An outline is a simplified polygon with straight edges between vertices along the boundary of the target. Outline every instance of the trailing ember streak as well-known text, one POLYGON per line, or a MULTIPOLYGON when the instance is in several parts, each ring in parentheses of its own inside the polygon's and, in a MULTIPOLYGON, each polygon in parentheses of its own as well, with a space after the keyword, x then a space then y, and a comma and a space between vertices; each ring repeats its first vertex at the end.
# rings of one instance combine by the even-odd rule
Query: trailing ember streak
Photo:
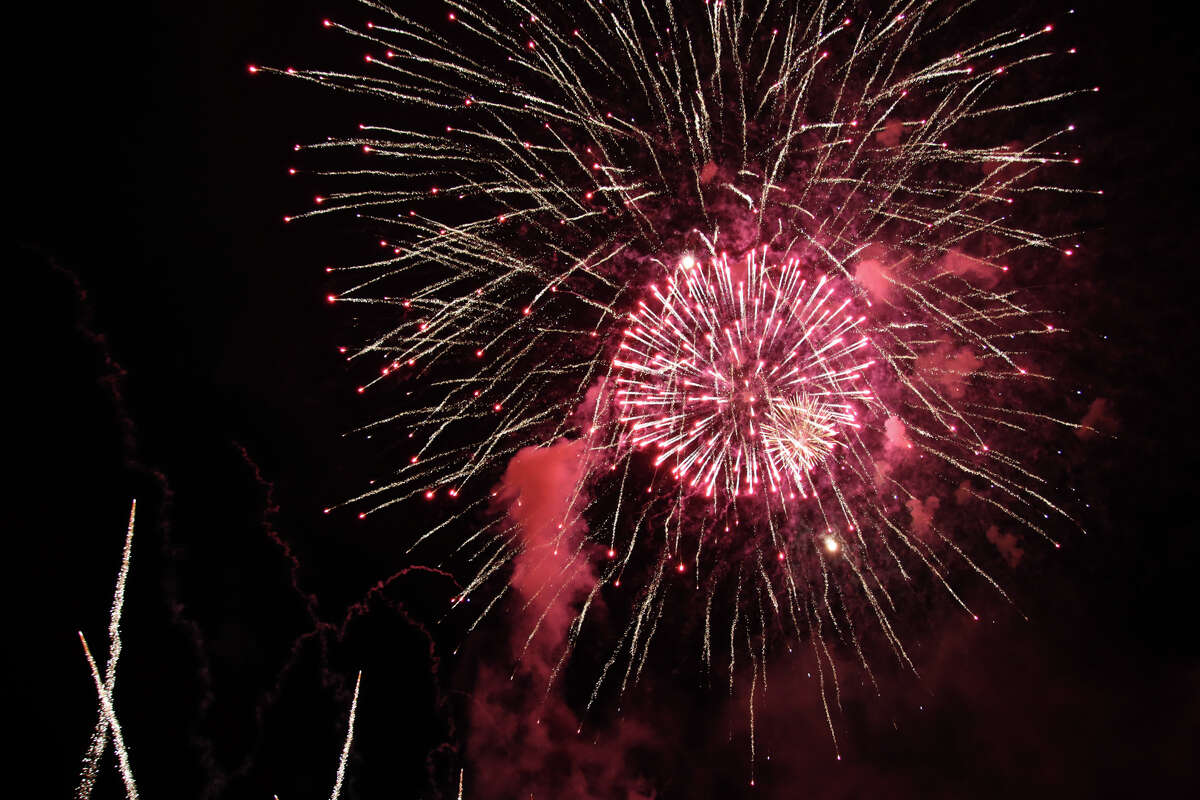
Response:
POLYGON ((496 8, 455 0, 441 21, 416 20, 374 1, 365 27, 324 22, 367 48, 361 72, 257 68, 358 95, 383 121, 296 151, 317 151, 327 186, 311 210, 285 219, 343 213, 376 232, 380 257, 327 269, 344 280, 329 302, 354 304, 370 338, 340 352, 372 375, 356 392, 378 393, 390 410, 357 432, 408 446, 393 474, 346 502, 360 519, 396 503, 419 498, 445 509, 446 521, 412 538, 423 548, 442 540, 474 574, 454 603, 481 620, 510 595, 503 581, 518 555, 550 558, 549 584, 526 602, 540 627, 553 603, 570 603, 575 613, 560 669, 604 598, 628 594, 630 617, 597 679, 587 707, 637 679, 664 616, 704 612, 703 661, 707 670, 725 638, 711 629, 726 624, 731 687, 740 647, 752 667, 751 696, 766 690, 768 639, 785 635, 809 645, 831 734, 838 700, 837 660, 848 657, 872 675, 859 630, 873 627, 901 664, 912 665, 896 626, 918 570, 925 570, 966 610, 951 581, 967 571, 1000 588, 975 561, 983 517, 1052 541, 1050 517, 1070 518, 1035 467, 1032 440, 1058 419, 1020 405, 1038 381, 1037 356, 1063 328, 1020 282, 1026 268, 1076 254, 1079 235, 1036 233, 1033 202, 1086 191, 1061 184, 1078 159, 1075 126, 1032 120, 1028 111, 1095 88, 1020 95, 1008 76, 1024 72, 1023 86, 1048 86, 1045 70, 1075 51, 1048 25, 978 35, 949 2, 902 0, 871 10, 858 3, 777 1, 692 3, 595 0, 508 3, 496 8), (480 523, 507 463, 521 450, 565 440, 583 440, 586 461, 552 546, 530 542, 513 515, 480 523), (595 586, 579 603, 565 587, 574 574, 595 575, 595 586))

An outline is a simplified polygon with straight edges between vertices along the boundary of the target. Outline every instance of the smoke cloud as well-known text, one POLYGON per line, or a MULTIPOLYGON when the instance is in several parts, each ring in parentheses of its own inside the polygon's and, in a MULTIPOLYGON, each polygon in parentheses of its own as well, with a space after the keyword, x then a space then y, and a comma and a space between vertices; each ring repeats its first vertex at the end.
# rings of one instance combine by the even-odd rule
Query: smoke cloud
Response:
POLYGON ((951 342, 943 341, 934 350, 921 354, 916 360, 916 369, 921 376, 932 385, 940 387, 953 399, 960 399, 964 392, 964 385, 971 375, 982 365, 982 361, 976 356, 970 347, 955 348, 951 342))
POLYGON ((997 549, 1010 567, 1015 568, 1019 564, 1025 552, 1019 545, 1019 539, 1015 534, 1001 531, 993 524, 986 532, 986 537, 997 549))
POLYGON ((890 269, 880 260, 876 258, 864 258, 855 265, 854 278, 868 293, 874 300, 885 300, 889 297, 892 290, 893 284, 890 278, 890 269))
POLYGON ((969 279, 972 284, 984 288, 992 288, 1000 279, 1002 272, 997 266, 987 261, 966 254, 956 250, 949 250, 938 263, 938 267, 942 272, 954 274, 965 279, 969 279))
POLYGON ((894 147, 898 145, 902 137, 904 130, 904 122, 898 119, 890 119, 886 121, 882 130, 875 133, 875 141, 885 147, 894 147))
MULTIPOLYGON (((470 797, 486 800, 532 797, 650 799, 626 762, 626 754, 653 741, 650 731, 631 717, 623 717, 611 728, 586 736, 580 734, 581 721, 568 702, 558 665, 567 643, 571 625, 597 578, 582 540, 586 531, 579 513, 588 500, 580 488, 586 471, 586 442, 561 439, 548 447, 529 447, 518 452, 509 463, 496 494, 505 504, 520 542, 510 581, 513 591, 508 649, 515 668, 486 663, 480 667, 472 700, 468 742, 470 797)), ((601 600, 595 599, 588 618, 604 613, 601 600)))
POLYGON ((887 449, 891 454, 891 451, 898 451, 902 454, 912 449, 913 445, 907 434, 907 429, 903 421, 893 416, 886 419, 884 427, 887 449))
POLYGON ((1085 441, 1098 435, 1112 435, 1118 428, 1118 421, 1110 401, 1102 396, 1093 400, 1075 432, 1076 436, 1085 441))
POLYGON ((940 505, 940 499, 935 496, 930 496, 923 502, 918 498, 914 497, 909 499, 906 503, 912 518, 912 529, 918 536, 925 536, 930 532, 933 522, 933 517, 940 505))

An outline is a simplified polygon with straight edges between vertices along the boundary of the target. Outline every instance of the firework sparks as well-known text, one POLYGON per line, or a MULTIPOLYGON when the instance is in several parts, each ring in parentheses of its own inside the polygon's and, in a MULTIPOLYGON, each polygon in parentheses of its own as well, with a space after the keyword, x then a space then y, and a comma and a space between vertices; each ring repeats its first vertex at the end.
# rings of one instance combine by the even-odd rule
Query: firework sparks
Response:
MULTIPOLYGON (((88 751, 85 755, 76 797, 90 797, 108 739, 110 735, 128 800, 138 800, 139 795, 122 729, 116 713, 114 698, 117 665, 122 648, 122 641, 120 624, 131 560, 136 508, 135 499, 131 505, 130 515, 121 564, 110 613, 109 631, 110 643, 109 655, 103 677, 82 631, 78 634, 99 698, 99 719, 90 739, 88 751)), ((331 799, 336 800, 340 797, 352 743, 362 674, 361 670, 357 677, 347 723, 347 731, 338 763, 331 799)))
POLYGON ((124 604, 125 589, 130 567, 136 512, 136 499, 131 506, 123 554, 110 611, 109 634, 109 654, 102 679, 82 631, 78 634, 99 695, 99 716, 91 737, 88 751, 85 755, 76 792, 77 799, 90 797, 110 733, 129 800, 135 800, 139 795, 113 702, 116 682, 116 671, 122 647, 120 623, 124 604))
POLYGON ((616 398, 634 448, 657 447, 654 466, 672 462, 671 474, 711 496, 718 485, 734 496, 766 488, 772 494, 807 495, 811 483, 804 475, 833 450, 839 425, 856 426, 855 401, 867 400, 869 393, 857 386, 862 371, 874 362, 859 359, 869 340, 855 331, 860 319, 846 313, 850 300, 838 301, 824 276, 811 287, 800 276, 799 263, 792 259, 774 276, 750 254, 745 263, 745 278, 736 277, 724 256, 708 271, 686 256, 668 281, 665 295, 657 286, 650 287, 658 308, 641 301, 633 312, 617 357, 616 398))
POLYGON ((336 800, 340 797, 343 785, 346 767, 349 758, 354 732, 354 728, 362 674, 361 669, 356 678, 354 692, 348 718, 346 736, 338 764, 335 781, 331 794, 331 800, 336 800))
MULTIPOLYGON (((602 567, 569 632, 568 653, 605 588, 634 582, 638 593, 627 625, 596 682, 589 708, 607 682, 624 687, 642 671, 676 572, 703 588, 705 666, 712 660, 714 616, 728 608, 730 681, 739 650, 752 662, 754 695, 765 683, 771 611, 789 634, 811 645, 831 733, 830 693, 838 692, 833 647, 844 647, 871 673, 856 626, 871 619, 900 662, 912 665, 893 623, 913 564, 927 569, 969 614, 951 581, 954 560, 1000 587, 934 519, 937 491, 955 492, 1015 527, 1053 541, 1047 518, 1070 519, 1024 454, 1032 426, 1056 419, 1005 400, 1046 379, 1034 370, 1036 347, 1064 329, 1017 282, 1010 265, 1074 254, 1079 236, 1033 231, 1019 204, 1028 198, 1077 191, 1040 175, 1076 164, 1073 124, 1023 128, 1019 143, 998 136, 1002 121, 1093 88, 1014 96, 1007 77, 1074 51, 1056 43, 1051 25, 955 38, 956 6, 931 0, 899 2, 876 14, 851 3, 717 2, 696 6, 589 0, 575 4, 518 3, 499 11, 459 1, 439 24, 419 21, 372 2, 365 27, 324 22, 366 46, 364 73, 260 68, 363 96, 389 119, 303 149, 324 151, 323 181, 345 188, 320 194, 314 209, 285 219, 347 212, 380 231, 378 260, 328 268, 346 280, 329 302, 384 312, 384 327, 346 356, 376 372, 358 390, 399 398, 397 382, 414 387, 390 413, 360 431, 412 444, 396 474, 349 501, 360 518, 410 498, 445 504, 447 520, 416 540, 462 531, 491 500, 498 475, 519 450, 569 439, 586 443, 580 477, 551 550, 570 565, 595 556, 602 567)), ((514 519, 499 519, 454 542, 475 575, 454 602, 491 590, 524 547, 514 519)), ((480 606, 476 623, 499 603, 503 588, 480 606)))

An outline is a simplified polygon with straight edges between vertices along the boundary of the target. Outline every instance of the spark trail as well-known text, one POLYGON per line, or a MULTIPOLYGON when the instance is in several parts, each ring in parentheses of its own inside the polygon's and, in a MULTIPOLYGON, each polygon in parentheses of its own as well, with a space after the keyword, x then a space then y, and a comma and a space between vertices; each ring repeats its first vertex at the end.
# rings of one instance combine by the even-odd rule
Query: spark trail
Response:
POLYGON ((331 794, 331 800, 338 800, 341 794, 344 780, 346 767, 349 757, 353 740, 355 720, 362 674, 361 669, 356 678, 354 692, 348 718, 346 736, 339 760, 334 784, 331 794))
MULTIPOLYGON (((116 713, 114 698, 117 665, 122 648, 121 623, 127 579, 129 575, 137 504, 135 499, 131 507, 122 559, 110 612, 109 633, 109 657, 102 675, 85 637, 81 630, 78 634, 99 699, 99 718, 90 738, 88 750, 84 758, 76 797, 90 797, 110 735, 128 800, 136 800, 140 797, 121 725, 116 713)), ((347 730, 337 767, 330 800, 336 800, 340 797, 352 745, 362 673, 360 669, 357 676, 347 722, 347 730)))
POLYGON ((136 512, 136 499, 131 506, 121 565, 110 610, 109 635, 109 653, 102 682, 82 632, 78 634, 95 679, 100 699, 98 718, 90 739, 88 751, 85 755, 76 792, 76 800, 87 800, 93 791, 97 774, 111 733, 127 795, 130 799, 138 797, 136 786, 113 707, 112 698, 115 692, 116 672, 122 647, 120 625, 131 558, 136 512))
POLYGON ((543 590, 517 601, 549 609, 579 564, 595 565, 595 586, 579 601, 557 677, 595 609, 617 591, 632 592, 629 617, 595 683, 588 709, 613 685, 621 692, 641 673, 664 615, 699 616, 705 669, 712 667, 718 621, 727 626, 729 681, 744 657, 764 692, 770 639, 789 637, 811 648, 833 741, 839 651, 871 673, 861 630, 871 627, 901 663, 913 666, 896 625, 908 587, 922 571, 974 617, 953 581, 971 572, 998 589, 954 519, 936 522, 937 498, 955 493, 972 512, 1054 543, 1054 525, 1073 522, 1034 462, 1031 441, 1060 420, 1032 404, 1051 378, 1038 372, 1038 355, 1063 328, 1017 275, 1025 265, 1069 258, 1078 246, 1072 232, 1044 233, 1026 206, 1074 192, 1066 171, 1079 163, 1074 125, 1046 121, 1069 98, 1096 88, 1062 88, 1040 79, 1074 52, 1047 23, 979 34, 972 5, 919 0, 878 3, 572 1, 446 4, 439 20, 368 2, 365 24, 323 23, 363 45, 365 66, 349 71, 250 67, 358 95, 382 121, 308 147, 329 190, 288 220, 340 213, 374 232, 379 258, 328 267, 343 288, 328 300, 355 309, 372 334, 346 354, 388 411, 358 432, 412 445, 391 476, 343 504, 362 517, 420 497, 444 511, 445 521, 416 536, 412 547, 443 545, 472 576, 455 602, 479 622, 507 596, 506 570, 532 546, 561 567, 543 590), (583 470, 551 545, 529 544, 514 517, 478 522, 505 467, 518 451, 568 439, 586 443, 583 470))

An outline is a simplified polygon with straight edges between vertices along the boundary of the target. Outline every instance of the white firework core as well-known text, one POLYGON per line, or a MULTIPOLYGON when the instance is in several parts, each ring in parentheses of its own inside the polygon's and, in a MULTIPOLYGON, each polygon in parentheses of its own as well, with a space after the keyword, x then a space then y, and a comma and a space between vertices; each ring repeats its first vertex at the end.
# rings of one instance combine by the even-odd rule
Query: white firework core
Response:
POLYGON ((741 262, 730 263, 725 254, 704 264, 686 255, 667 278, 665 289, 655 284, 633 312, 614 364, 618 368, 616 397, 632 448, 656 448, 655 466, 669 464, 672 475, 710 496, 719 491, 736 496, 763 492, 790 498, 807 496, 813 489, 809 473, 835 449, 841 426, 858 427, 858 405, 871 397, 861 372, 872 364, 869 339, 858 329, 863 317, 853 315, 850 298, 839 297, 836 284, 824 275, 808 275, 799 259, 788 259, 775 268, 753 251, 741 262))

